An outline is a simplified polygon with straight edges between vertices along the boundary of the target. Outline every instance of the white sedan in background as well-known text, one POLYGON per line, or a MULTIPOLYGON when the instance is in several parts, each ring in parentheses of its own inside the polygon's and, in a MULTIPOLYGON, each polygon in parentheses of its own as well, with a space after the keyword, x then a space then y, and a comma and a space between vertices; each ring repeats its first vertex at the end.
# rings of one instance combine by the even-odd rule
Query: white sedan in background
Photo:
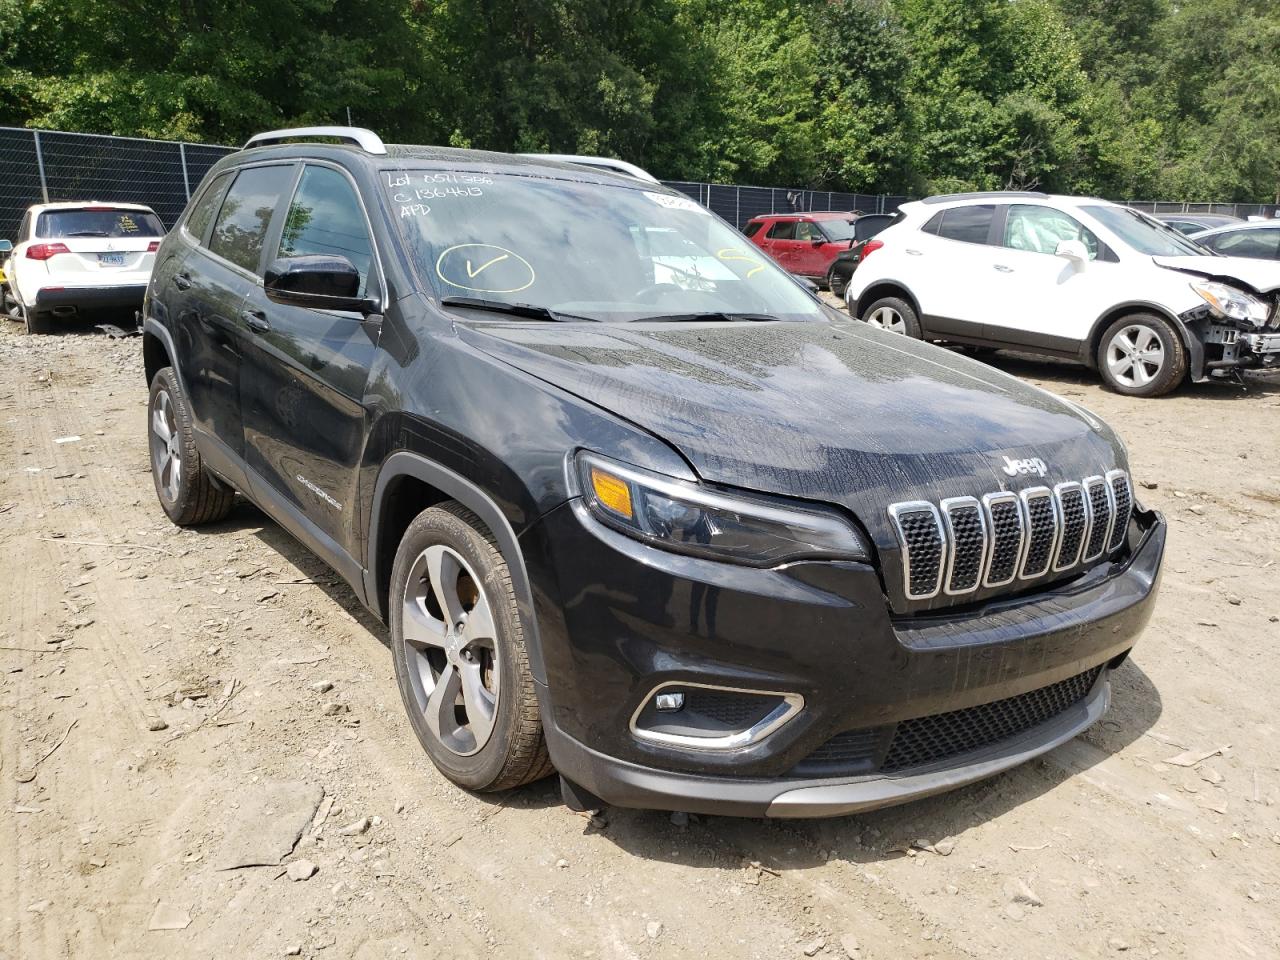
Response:
POLYGON ((152 209, 134 203, 40 203, 27 209, 2 268, 5 278, 4 311, 11 319, 23 321, 29 333, 48 333, 52 318, 72 319, 93 311, 140 309, 164 228, 152 209))

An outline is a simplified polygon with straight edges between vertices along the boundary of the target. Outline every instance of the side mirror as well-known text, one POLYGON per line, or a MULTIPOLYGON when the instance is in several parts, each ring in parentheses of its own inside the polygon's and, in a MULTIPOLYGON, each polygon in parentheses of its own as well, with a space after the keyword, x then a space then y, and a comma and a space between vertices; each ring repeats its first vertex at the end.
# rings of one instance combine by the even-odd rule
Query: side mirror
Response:
POLYGON ((1089 252, 1081 240, 1070 239, 1059 242, 1055 250, 1055 255, 1077 262, 1086 262, 1089 258, 1089 252))
POLYGON ((10 253, 13 248, 12 242, 6 239, 0 239, 0 253, 10 253))
POLYGON ((812 296, 817 297, 820 289, 817 283, 808 277, 799 276, 795 276, 796 281, 808 291, 812 296))
POLYGON ((368 298, 359 296, 360 274, 346 257, 331 255, 307 255, 276 259, 267 269, 264 280, 264 287, 267 298, 276 303, 313 309, 354 311, 368 314, 376 311, 376 307, 368 298))
POLYGON ((816 247, 828 242, 825 238, 821 237, 815 237, 811 239, 811 244, 816 247))

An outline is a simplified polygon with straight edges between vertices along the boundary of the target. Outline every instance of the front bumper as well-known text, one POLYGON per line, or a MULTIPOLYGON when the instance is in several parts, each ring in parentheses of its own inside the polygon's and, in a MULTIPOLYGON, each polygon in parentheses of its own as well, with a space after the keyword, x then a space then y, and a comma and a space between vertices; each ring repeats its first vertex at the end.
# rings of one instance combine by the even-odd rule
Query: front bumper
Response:
POLYGON ((596 525, 577 504, 569 504, 545 517, 522 536, 537 607, 543 656, 551 683, 538 689, 551 758, 562 775, 612 805, 750 816, 831 816, 901 802, 989 776, 1052 748, 1092 724, 1108 706, 1108 670, 1123 659, 1148 620, 1157 590, 1166 528, 1158 514, 1136 510, 1125 551, 1076 580, 1044 592, 941 615, 891 618, 875 570, 856 563, 800 563, 776 570, 751 570, 661 552, 596 525), (803 697, 803 709, 759 741, 712 752, 656 743, 635 735, 631 722, 657 686, 670 683, 707 684, 741 690, 784 691, 803 697), (1036 693, 1087 674, 1092 683, 1080 698, 1027 729, 960 753, 886 772, 879 767, 902 721, 975 709, 1036 693), (880 745, 855 763, 816 768, 811 758, 835 736, 863 732, 880 745))
POLYGON ((68 286, 39 289, 36 294, 34 309, 41 311, 51 311, 57 308, 72 308, 76 311, 140 308, 147 288, 146 283, 105 286, 68 286))

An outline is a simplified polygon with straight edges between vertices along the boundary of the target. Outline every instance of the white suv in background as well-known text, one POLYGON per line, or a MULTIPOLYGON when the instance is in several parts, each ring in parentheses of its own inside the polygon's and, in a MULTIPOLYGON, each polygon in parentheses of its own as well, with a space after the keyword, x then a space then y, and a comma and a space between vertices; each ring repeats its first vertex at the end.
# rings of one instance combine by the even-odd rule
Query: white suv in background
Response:
POLYGON ((989 348, 1006 348, 1077 360, 1099 370, 1105 382, 1120 393, 1155 397, 1176 388, 1188 374, 1196 381, 1238 374, 1242 368, 1280 367, 1280 320, 1276 310, 1280 263, 1219 256, 1138 211, 1106 201, 1023 192, 998 192, 934 197, 901 206, 898 220, 877 235, 881 245, 862 259, 844 293, 852 317, 914 337, 989 348))
POLYGON ((45 203, 30 207, 23 216, 17 237, 2 268, 8 284, 4 292, 4 310, 11 319, 24 321, 29 333, 48 333, 51 318, 72 318, 96 309, 140 309, 164 229, 157 215, 150 208, 135 203, 45 203))

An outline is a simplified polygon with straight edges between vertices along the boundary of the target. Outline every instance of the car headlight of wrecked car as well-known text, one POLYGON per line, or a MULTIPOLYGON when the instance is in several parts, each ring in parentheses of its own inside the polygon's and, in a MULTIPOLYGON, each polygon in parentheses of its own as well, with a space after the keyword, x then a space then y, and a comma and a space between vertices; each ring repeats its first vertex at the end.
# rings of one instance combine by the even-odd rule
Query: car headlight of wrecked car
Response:
POLYGON ((1192 282, 1190 286, 1210 307, 1213 312, 1219 316, 1260 326, 1265 324, 1269 311, 1266 303, 1244 291, 1219 282, 1206 280, 1192 282))
POLYGON ((579 452, 575 461, 583 498, 592 515, 607 526, 666 550, 765 568, 800 559, 870 560, 871 551, 864 537, 844 519, 832 512, 747 496, 729 494, 620 463, 593 453, 579 452))

